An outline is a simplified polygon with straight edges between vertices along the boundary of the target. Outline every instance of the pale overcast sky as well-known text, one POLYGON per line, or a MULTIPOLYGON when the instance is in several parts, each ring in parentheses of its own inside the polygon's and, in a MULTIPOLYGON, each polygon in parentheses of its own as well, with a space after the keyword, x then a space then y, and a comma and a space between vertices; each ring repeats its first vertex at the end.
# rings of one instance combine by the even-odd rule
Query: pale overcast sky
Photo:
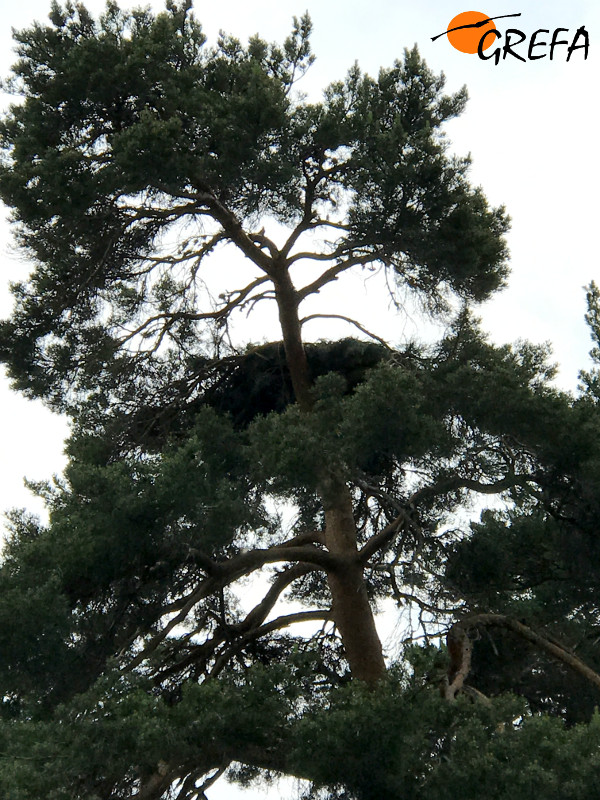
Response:
MULTIPOLYGON (((508 289, 480 310, 486 328, 497 343, 524 338, 537 342, 551 341, 560 369, 559 382, 567 388, 576 388, 578 370, 586 365, 590 344, 583 318, 585 310, 584 284, 600 279, 596 250, 598 229, 600 162, 597 148, 600 35, 600 4, 595 0, 497 2, 484 6, 437 0, 419 5, 405 0, 344 0, 263 0, 210 3, 196 0, 195 11, 211 41, 221 28, 243 39, 257 32, 268 40, 281 40, 288 34, 293 14, 299 16, 308 8, 314 23, 313 49, 318 59, 306 77, 304 89, 316 96, 328 82, 342 77, 355 60, 372 75, 401 55, 403 49, 416 43, 433 71, 445 71, 449 92, 466 84, 471 98, 465 114, 446 128, 455 153, 473 155, 472 181, 482 186, 492 205, 505 204, 513 222, 509 238, 512 272, 508 289), (498 64, 455 51, 444 37, 431 41, 460 12, 474 9, 491 16, 520 13, 520 18, 497 21, 499 31, 515 26, 529 35, 538 29, 568 29, 560 38, 571 39, 580 25, 586 28, 591 42, 587 61, 578 50, 567 64, 565 47, 557 47, 554 57, 522 62, 510 57, 498 64)), ((64 422, 10 392, 4 379, 0 385, 0 510, 13 506, 35 506, 23 488, 22 476, 40 480, 61 469, 62 440, 66 431, 64 422)), ((10 30, 47 18, 50 0, 26 0, 20 3, 2 3, 0 10, 0 74, 6 75, 13 60, 10 30)), ((5 284, 26 274, 27 264, 9 249, 10 237, 7 224, 0 227, 0 316, 6 316, 11 306, 5 284)), ((209 791, 210 800, 239 796, 234 790, 224 787, 209 791)), ((104 9, 104 2, 89 0, 87 6, 94 14, 104 9)), ((239 793, 247 799, 268 796, 262 791, 239 793)), ((126 3, 122 5, 150 5, 158 10, 164 3, 126 3)), ((539 47, 536 54, 548 53, 547 48, 539 47)))

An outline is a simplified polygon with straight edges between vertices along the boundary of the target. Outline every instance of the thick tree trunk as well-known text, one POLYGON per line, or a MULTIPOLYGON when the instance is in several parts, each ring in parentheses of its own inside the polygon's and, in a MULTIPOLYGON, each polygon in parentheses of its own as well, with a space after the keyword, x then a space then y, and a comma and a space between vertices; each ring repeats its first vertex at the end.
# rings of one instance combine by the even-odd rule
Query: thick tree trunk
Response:
POLYGON ((301 334, 301 328, 298 311, 298 297, 287 268, 283 267, 274 281, 277 302, 287 364, 289 369, 296 401, 303 411, 310 411, 313 405, 310 374, 301 334))
MULTIPOLYGON (((357 532, 352 510, 352 499, 346 483, 332 475, 328 464, 324 464, 319 489, 325 513, 325 543, 331 554, 338 557, 338 568, 328 571, 328 582, 332 597, 333 617, 340 634, 353 677, 371 684, 382 678, 385 673, 385 665, 382 650, 366 588, 362 566, 358 560, 357 532)), ((274 281, 287 362, 297 402, 302 410, 309 413, 313 405, 310 374, 302 340, 298 309, 298 298, 287 269, 283 267, 274 281)))
POLYGON ((376 628, 372 609, 368 598, 362 565, 358 562, 357 534, 350 493, 346 485, 340 481, 335 486, 329 485, 324 497, 326 529, 325 542, 330 552, 340 557, 340 567, 328 573, 328 582, 331 592, 333 617, 340 634, 353 677, 371 684, 382 678, 385 673, 385 664, 380 640, 376 628))

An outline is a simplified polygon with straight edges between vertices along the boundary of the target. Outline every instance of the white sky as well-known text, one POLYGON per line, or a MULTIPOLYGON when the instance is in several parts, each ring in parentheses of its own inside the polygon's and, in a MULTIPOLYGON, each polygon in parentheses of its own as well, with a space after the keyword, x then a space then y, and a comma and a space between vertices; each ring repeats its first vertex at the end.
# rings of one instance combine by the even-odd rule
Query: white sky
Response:
MULTIPOLYGON (((446 127, 455 153, 473 155, 472 182, 481 185, 492 205, 505 204, 513 222, 509 239, 512 273, 508 289, 480 309, 485 328, 498 343, 525 337, 535 342, 551 341, 560 369, 559 382, 574 390, 579 369, 586 366, 590 342, 584 322, 585 302, 583 286, 599 276, 597 246, 600 168, 597 146, 600 42, 600 4, 595 0, 525 0, 470 6, 444 0, 418 4, 404 0, 344 0, 261 0, 214 3, 196 0, 195 12, 211 42, 221 28, 243 39, 257 32, 265 39, 282 41, 289 32, 292 18, 308 9, 314 22, 313 49, 318 59, 306 77, 304 89, 314 94, 331 81, 342 77, 355 60, 372 75, 401 55, 403 49, 416 43, 432 70, 446 72, 448 92, 467 84, 471 99, 463 116, 446 127), (513 26, 530 34, 537 29, 568 28, 567 40, 584 24, 590 36, 589 58, 584 62, 580 50, 566 63, 566 48, 557 48, 554 60, 485 62, 454 50, 443 36, 432 44, 431 37, 441 32, 456 14, 473 8, 492 16, 521 12, 521 18, 497 21, 499 31, 513 26)), ((36 404, 13 394, 3 379, 0 384, 0 510, 16 506, 37 507, 21 483, 24 475, 39 480, 61 470, 65 423, 36 404)), ((10 31, 46 18, 51 2, 35 0, 9 4, 6 0, 0 6, 0 75, 6 75, 13 58, 10 31)), ((10 247, 8 225, 0 224, 0 317, 9 314, 8 281, 22 278, 29 268, 10 247)), ((208 793, 210 800, 239 797, 235 788, 215 788, 208 793)), ((89 0, 87 6, 94 14, 104 9, 104 2, 89 0)), ((248 800, 267 795, 262 791, 239 793, 248 800)), ((147 4, 160 10, 162 1, 147 4)), ((268 796, 283 795, 283 787, 268 796)), ((357 290, 351 281, 345 291, 357 290)))

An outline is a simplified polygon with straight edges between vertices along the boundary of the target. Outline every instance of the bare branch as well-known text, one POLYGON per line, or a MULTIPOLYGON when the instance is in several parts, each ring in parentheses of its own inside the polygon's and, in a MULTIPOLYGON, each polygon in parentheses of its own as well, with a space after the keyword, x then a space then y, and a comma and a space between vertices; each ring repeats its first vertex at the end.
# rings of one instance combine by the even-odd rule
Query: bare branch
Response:
POLYGON ((233 627, 236 632, 246 633, 256 628, 262 624, 275 605, 281 594, 292 582, 312 571, 314 568, 306 564, 296 564, 296 565, 280 573, 273 582, 269 590, 261 602, 254 607, 247 615, 244 620, 233 627))
POLYGON ((262 248, 267 248, 272 258, 277 258, 279 255, 279 251, 277 247, 273 241, 264 235, 264 227, 260 232, 256 233, 250 233, 249 236, 250 239, 257 244, 262 248))
POLYGON ((393 507, 396 512, 399 513, 405 510, 401 502, 387 492, 376 486, 374 486, 359 478, 353 478, 352 482, 364 491, 369 496, 375 497, 380 503, 387 504, 393 507))
POLYGON ((411 526, 414 524, 407 512, 403 510, 400 514, 378 533, 371 537, 360 550, 358 556, 360 563, 365 565, 373 555, 391 543, 396 535, 406 526, 411 526))
POLYGON ((332 221, 325 219, 316 219, 311 222, 310 227, 312 229, 319 227, 330 227, 339 230, 346 231, 346 232, 350 230, 350 226, 347 224, 332 221))
POLYGON ((188 312, 184 311, 164 312, 148 318, 135 329, 119 340, 119 345, 122 346, 160 321, 164 322, 160 332, 161 339, 176 322, 184 320, 189 321, 216 320, 225 319, 235 308, 242 308, 254 298, 248 296, 259 286, 270 279, 266 276, 255 280, 243 289, 234 291, 232 298, 218 309, 208 312, 188 312))
POLYGON ((297 291, 297 295, 300 302, 311 294, 317 293, 321 288, 332 281, 336 280, 338 275, 354 266, 358 264, 365 264, 375 259, 375 256, 367 259, 363 256, 356 256, 358 257, 350 258, 335 265, 323 272, 321 276, 312 283, 297 291))
POLYGON ((460 477, 444 479, 438 483, 423 487, 413 494, 408 502, 412 507, 426 497, 435 496, 462 489, 467 489, 482 494, 499 494, 518 486, 525 487, 536 479, 531 475, 521 475, 511 474, 499 480, 489 483, 483 483, 477 480, 460 477))
POLYGON ((184 622, 190 612, 200 601, 229 584, 269 563, 286 562, 297 562, 328 571, 333 571, 339 567, 340 559, 334 555, 313 545, 294 546, 291 541, 266 549, 256 549, 246 553, 242 553, 224 562, 212 563, 213 576, 205 580, 183 600, 181 609, 148 643, 141 652, 124 667, 125 671, 130 671, 141 664, 165 639, 174 628, 184 622))
POLYGON ((333 618, 333 614, 331 610, 312 610, 314 611, 299 612, 280 616, 273 620, 259 627, 249 631, 229 648, 219 656, 210 672, 210 677, 215 677, 227 664, 233 655, 238 652, 251 641, 255 640, 275 631, 289 627, 293 624, 322 620, 329 620, 333 618))
POLYGON ((315 226, 310 222, 310 218, 305 216, 292 232, 286 241, 281 251, 281 257, 287 258, 291 250, 302 234, 315 226))
POLYGON ((305 544, 325 544, 323 532, 318 531, 305 531, 293 537, 280 545, 282 547, 298 546, 305 544))
POLYGON ((388 349, 392 350, 391 346, 382 338, 368 330, 355 320, 340 314, 312 314, 300 320, 302 326, 303 324, 315 319, 338 319, 353 325, 363 333, 381 344, 388 349))
MULTIPOLYGON (((453 625, 448 635, 453 637, 453 641, 460 642, 466 648, 471 647, 467 632, 469 628, 496 626, 505 628, 512 631, 542 650, 568 666, 595 686, 600 690, 600 675, 592 669, 567 648, 551 640, 548 636, 538 633, 528 626, 506 615, 490 613, 482 613, 466 617, 453 625)), ((470 654, 462 656, 466 672, 463 681, 466 676, 470 662, 470 654)), ((461 685, 460 680, 452 696, 455 696, 461 685)), ((454 682, 449 686, 451 690, 454 682)))
MULTIPOLYGON (((496 482, 486 483, 461 477, 445 479, 438 483, 423 487, 415 492, 405 503, 405 509, 414 509, 423 498, 439 496, 451 491, 466 489, 483 494, 499 494, 517 486, 527 486, 534 478, 529 475, 510 475, 496 482)), ((403 525, 415 526, 408 510, 402 510, 394 520, 378 533, 371 537, 359 552, 359 560, 364 564, 378 551, 388 545, 397 534, 403 525)))
POLYGON ((292 232, 285 243, 280 252, 283 257, 287 258, 292 249, 303 233, 321 227, 328 227, 346 232, 350 230, 349 226, 340 222, 335 222, 325 219, 311 219, 311 210, 310 208, 301 221, 292 232))
POLYGON ((195 662, 202 661, 206 662, 215 652, 218 647, 229 638, 244 637, 244 643, 249 635, 262 624, 275 605, 284 590, 295 580, 311 571, 314 567, 304 564, 298 564, 278 574, 271 587, 261 602, 256 605, 241 622, 228 625, 223 617, 216 619, 220 627, 211 638, 195 647, 183 658, 171 666, 160 671, 153 677, 157 685, 170 676, 179 672, 195 662))
POLYGON ((208 777, 197 790, 196 789, 198 798, 206 798, 205 792, 217 782, 227 770, 229 766, 230 762, 226 761, 228 762, 216 770, 216 771, 213 775, 208 777))
POLYGON ((406 603, 413 603, 423 610, 434 615, 453 614, 461 611, 461 607, 448 608, 431 604, 423 600, 417 596, 400 590, 397 583, 392 565, 382 564, 369 567, 382 572, 388 572, 392 580, 392 594, 398 605, 403 601, 406 603))
POLYGON ((226 239, 226 237, 223 231, 219 231, 208 239, 199 249, 186 250, 179 256, 168 255, 164 256, 144 256, 142 260, 153 265, 162 264, 166 264, 170 266, 193 260, 199 261, 215 249, 218 244, 226 239))
POLYGON ((445 699, 454 700, 457 694, 462 688, 465 681, 470 671, 472 654, 472 644, 467 632, 462 625, 457 624, 452 627, 448 633, 447 638, 447 646, 450 659, 450 666, 445 681, 443 690, 445 699))
POLYGON ((195 215, 199 213, 198 205, 194 196, 193 202, 183 205, 162 207, 136 206, 121 204, 116 204, 116 211, 125 213, 129 224, 136 221, 150 219, 161 219, 167 222, 176 220, 187 215, 195 215))
POLYGON ((272 276, 277 271, 275 258, 269 254, 244 231, 242 225, 233 212, 224 205, 211 192, 203 191, 198 194, 198 202, 205 205, 213 219, 221 224, 228 238, 254 263, 268 275, 272 276))
POLYGON ((131 671, 145 660, 153 652, 175 627, 183 623, 195 605, 218 588, 218 583, 212 579, 205 580, 199 587, 188 595, 179 613, 174 617, 153 637, 145 648, 126 665, 125 671, 131 671))
POLYGON ((265 549, 256 549, 239 555, 220 565, 221 574, 225 576, 229 582, 243 575, 269 563, 286 562, 298 562, 311 564, 327 571, 335 571, 339 566, 339 560, 334 554, 309 544, 295 547, 291 541, 265 549))
POLYGON ((329 261, 341 258, 348 253, 350 246, 343 244, 330 252, 324 253, 309 251, 305 251, 294 254, 291 258, 288 259, 288 264, 291 265, 296 262, 302 260, 325 261, 329 261))
POLYGON ((284 629, 294 624, 316 621, 327 621, 333 619, 333 613, 330 608, 326 610, 316 610, 292 613, 286 615, 282 615, 274 619, 254 630, 250 631, 246 635, 246 640, 259 638, 275 631, 284 629))

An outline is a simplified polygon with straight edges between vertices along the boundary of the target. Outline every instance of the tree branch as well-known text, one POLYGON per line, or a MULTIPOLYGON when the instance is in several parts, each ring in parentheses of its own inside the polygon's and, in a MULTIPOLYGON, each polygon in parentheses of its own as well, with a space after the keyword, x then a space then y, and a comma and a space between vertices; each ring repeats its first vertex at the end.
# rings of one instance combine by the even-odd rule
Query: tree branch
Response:
POLYGON ((232 630, 239 633, 247 633, 262 624, 275 605, 281 594, 292 582, 312 571, 314 568, 306 564, 296 564, 296 565, 278 574, 262 601, 258 604, 250 611, 242 622, 232 626, 232 630))
POLYGON ((180 775, 181 770, 177 767, 171 770, 169 765, 164 762, 160 762, 158 766, 157 771, 146 780, 140 788, 140 790, 136 796, 137 800, 159 800, 167 789, 180 775))
POLYGON ((365 545, 359 550, 358 557, 361 564, 366 565, 370 558, 381 549, 388 545, 403 527, 414 524, 409 515, 406 511, 401 511, 400 514, 378 533, 368 539, 365 545))
POLYGON ((207 191, 201 191, 198 195, 198 202, 205 205, 213 219, 221 224, 228 237, 246 256, 269 276, 273 276, 276 266, 276 259, 265 252, 261 245, 256 243, 250 235, 245 232, 240 222, 234 214, 211 193, 207 191))
POLYGON ((288 263, 290 266, 296 262, 302 260, 325 261, 329 261, 342 258, 346 254, 348 253, 349 247, 343 244, 330 252, 323 252, 305 251, 297 253, 288 259, 288 263))
POLYGON ((392 350, 389 344, 382 338, 368 330, 355 320, 340 314, 320 314, 316 313, 308 316, 300 320, 301 325, 304 325, 305 323, 315 319, 336 319, 341 320, 353 325, 363 333, 381 344, 388 349, 392 350))
POLYGON ((297 294, 300 302, 310 295, 316 293, 324 286, 330 282, 336 280, 338 275, 354 266, 358 264, 365 264, 375 259, 375 256, 368 258, 364 256, 358 256, 341 262, 331 267, 323 272, 320 277, 310 284, 298 290, 297 294))
POLYGON ((264 235, 264 227, 260 232, 248 234, 249 238, 261 248, 267 248, 273 260, 279 256, 279 251, 276 245, 271 239, 264 235))
POLYGON ((449 631, 447 635, 447 646, 450 659, 449 669, 444 682, 443 694, 446 700, 454 700, 457 694, 461 690, 470 671, 472 654, 472 643, 467 632, 462 624, 455 624, 449 631))
MULTIPOLYGON (((423 487, 415 492, 405 503, 406 509, 414 509, 419 502, 428 497, 433 497, 463 488, 483 494, 497 494, 517 486, 525 486, 534 479, 527 475, 512 475, 492 483, 482 483, 473 479, 461 478, 451 478, 443 480, 438 483, 423 487)), ((369 539, 359 552, 359 559, 362 564, 366 564, 373 555, 393 540, 403 524, 414 526, 414 522, 411 518, 408 510, 403 510, 386 527, 369 539)))
POLYGON ((316 219, 311 222, 309 227, 312 229, 319 227, 329 227, 346 232, 350 230, 350 225, 344 223, 331 221, 327 219, 316 219))
POLYGON ((245 304, 253 300, 249 296, 256 288, 269 280, 267 276, 255 279, 243 289, 232 292, 236 295, 220 308, 210 312, 197 312, 177 311, 160 313, 148 318, 135 329, 119 340, 119 346, 122 346, 157 322, 164 321, 161 332, 161 337, 177 322, 181 320, 194 321, 226 319, 236 308, 243 308, 245 304))
POLYGON ((476 480, 460 477, 443 479, 439 483, 423 487, 413 494, 409 501, 410 505, 415 505, 424 498, 431 496, 435 496, 460 489, 467 489, 482 494, 498 494, 518 486, 526 486, 535 479, 530 475, 519 475, 511 474, 497 481, 490 483, 482 483, 476 480))
POLYGON ((321 568, 327 571, 333 571, 339 567, 340 559, 327 551, 311 545, 294 546, 290 541, 267 549, 257 549, 234 557, 224 562, 211 562, 212 576, 204 581, 186 597, 178 614, 170 620, 124 668, 125 671, 130 671, 141 664, 165 639, 175 627, 183 623, 190 612, 199 602, 225 586, 267 564, 281 562, 299 562, 308 565, 312 568, 321 568))
POLYGON ((333 614, 331 610, 312 610, 314 611, 298 612, 280 616, 273 620, 257 628, 250 630, 223 653, 218 657, 210 672, 210 677, 214 679, 235 654, 251 641, 259 638, 273 632, 301 622, 309 622, 319 620, 328 620, 333 618, 333 614))
POLYGON ((214 774, 206 779, 199 788, 196 789, 198 800, 205 800, 206 798, 205 792, 217 782, 228 769, 230 762, 228 762, 216 770, 214 774))
MULTIPOLYGON (((467 649, 471 647, 470 641, 467 633, 468 628, 475 628, 479 626, 492 627, 490 626, 502 627, 515 633, 519 636, 568 666, 591 683, 600 691, 600 675, 591 668, 566 648, 522 623, 506 615, 490 613, 482 613, 469 616, 454 624, 447 635, 458 641, 462 642, 467 649)), ((462 661, 466 669, 466 673, 462 678, 463 682, 470 666, 470 654, 465 651, 462 661)), ((460 680, 453 694, 454 697, 462 684, 460 680)), ((456 681, 449 686, 450 690, 456 681)))
POLYGON ((308 217, 305 216, 292 232, 284 244, 280 252, 282 257, 287 259, 288 256, 291 250, 302 234, 306 231, 314 227, 310 220, 310 213, 308 217))
POLYGON ((295 580, 314 569, 308 565, 298 564, 278 574, 271 587, 261 602, 256 605, 241 622, 225 626, 219 619, 219 628, 212 637, 201 644, 194 646, 193 650, 175 664, 157 673, 154 677, 155 684, 159 684, 165 679, 199 660, 207 662, 221 644, 229 638, 239 636, 247 637, 252 631, 262 624, 276 603, 283 591, 295 580))

